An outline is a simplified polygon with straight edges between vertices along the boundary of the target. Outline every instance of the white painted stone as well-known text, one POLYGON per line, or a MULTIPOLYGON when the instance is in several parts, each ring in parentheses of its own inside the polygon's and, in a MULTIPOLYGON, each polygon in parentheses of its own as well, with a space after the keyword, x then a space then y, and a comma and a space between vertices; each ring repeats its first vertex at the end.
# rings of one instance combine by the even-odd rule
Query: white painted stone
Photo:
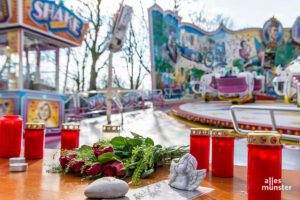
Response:
POLYGON ((118 198, 124 196, 128 192, 129 188, 128 184, 125 181, 121 180, 111 177, 105 177, 98 179, 92 183, 85 189, 84 194, 89 198, 118 198))

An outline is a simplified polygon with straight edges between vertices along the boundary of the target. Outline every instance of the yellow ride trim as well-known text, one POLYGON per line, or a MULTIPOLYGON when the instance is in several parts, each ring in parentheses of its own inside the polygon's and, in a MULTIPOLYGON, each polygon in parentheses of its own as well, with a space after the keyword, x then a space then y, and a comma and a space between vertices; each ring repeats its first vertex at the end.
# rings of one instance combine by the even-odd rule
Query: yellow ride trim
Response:
POLYGON ((237 98, 223 97, 219 94, 218 95, 219 100, 225 100, 234 101, 240 103, 244 101, 248 101, 252 99, 253 97, 251 93, 250 92, 246 98, 237 98))

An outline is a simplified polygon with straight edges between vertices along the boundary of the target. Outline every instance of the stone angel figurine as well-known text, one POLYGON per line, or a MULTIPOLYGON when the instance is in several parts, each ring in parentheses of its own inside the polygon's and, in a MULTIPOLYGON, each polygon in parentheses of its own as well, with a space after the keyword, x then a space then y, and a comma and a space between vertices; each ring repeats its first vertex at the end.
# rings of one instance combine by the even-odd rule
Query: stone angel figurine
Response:
POLYGON ((184 156, 179 159, 173 159, 171 164, 170 171, 170 176, 169 185, 173 187, 178 189, 192 191, 198 188, 204 178, 205 178, 206 174, 206 169, 198 170, 196 170, 197 164, 197 160, 190 154, 185 154, 184 156))

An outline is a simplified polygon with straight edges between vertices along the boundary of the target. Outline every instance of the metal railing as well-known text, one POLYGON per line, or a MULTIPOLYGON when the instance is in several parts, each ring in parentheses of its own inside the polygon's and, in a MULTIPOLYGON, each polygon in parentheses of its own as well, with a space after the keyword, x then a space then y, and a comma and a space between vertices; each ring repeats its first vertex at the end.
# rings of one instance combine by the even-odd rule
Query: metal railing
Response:
MULTIPOLYGON (((239 128, 238 123, 238 122, 235 111, 238 110, 244 109, 245 110, 252 110, 269 111, 270 116, 272 124, 272 128, 275 132, 277 129, 276 122, 274 114, 274 112, 280 111, 281 112, 295 112, 300 113, 300 108, 294 107, 285 107, 265 106, 260 106, 234 105, 236 106, 231 106, 231 115, 235 131, 243 135, 247 135, 249 133, 254 131, 250 130, 247 130, 239 128)), ((283 134, 282 135, 282 139, 297 141, 299 141, 300 140, 300 136, 295 135, 283 134)))

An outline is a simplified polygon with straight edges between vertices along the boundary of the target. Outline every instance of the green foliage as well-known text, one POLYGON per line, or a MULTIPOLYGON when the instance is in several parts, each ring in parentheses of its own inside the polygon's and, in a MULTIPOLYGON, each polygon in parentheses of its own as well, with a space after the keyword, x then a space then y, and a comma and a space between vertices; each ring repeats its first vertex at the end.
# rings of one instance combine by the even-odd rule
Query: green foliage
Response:
POLYGON ((98 160, 100 164, 103 164, 108 162, 114 160, 121 162, 120 158, 119 158, 115 155, 116 154, 112 152, 108 152, 103 154, 99 156, 98 155, 98 160))
POLYGON ((61 166, 62 165, 57 165, 59 166, 53 166, 49 169, 46 170, 47 173, 63 173, 64 171, 61 166))
POLYGON ((115 137, 110 141, 110 145, 111 144, 114 146, 118 146, 122 147, 126 146, 127 143, 125 138, 120 136, 116 137, 115 137))
POLYGON ((139 180, 143 173, 143 177, 146 177, 146 175, 150 175, 154 170, 152 172, 147 170, 150 169, 148 168, 152 169, 154 165, 154 153, 155 149, 153 146, 149 146, 145 148, 145 146, 141 146, 134 149, 135 153, 133 156, 134 157, 129 164, 136 164, 132 177, 132 181, 134 185, 138 185, 140 182, 139 180))
POLYGON ((151 138, 147 137, 145 140, 145 144, 147 145, 154 146, 154 142, 151 138))

